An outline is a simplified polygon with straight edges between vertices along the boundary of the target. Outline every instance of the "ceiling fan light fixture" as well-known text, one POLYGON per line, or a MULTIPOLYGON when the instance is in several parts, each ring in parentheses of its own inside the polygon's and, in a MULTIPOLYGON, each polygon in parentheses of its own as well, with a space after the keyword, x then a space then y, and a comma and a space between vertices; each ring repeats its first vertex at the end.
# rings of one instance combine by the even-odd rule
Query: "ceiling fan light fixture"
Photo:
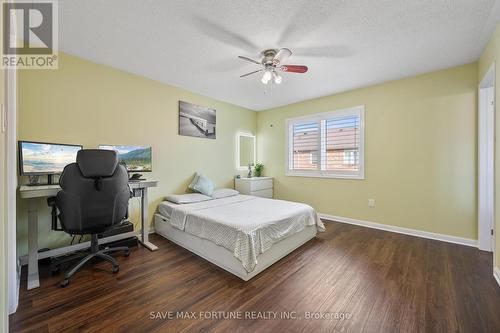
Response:
POLYGON ((241 75, 240 78, 246 77, 256 73, 264 72, 261 78, 262 84, 268 85, 270 82, 278 85, 282 83, 283 78, 280 76, 278 71, 293 73, 298 73, 302 74, 308 72, 308 67, 304 65, 296 65, 282 64, 283 60, 287 59, 292 53, 290 49, 284 48, 280 49, 268 49, 261 52, 261 57, 260 62, 256 60, 243 56, 237 56, 241 59, 255 64, 260 65, 260 69, 241 75))
POLYGON ((261 81, 264 84, 268 84, 268 83, 272 78, 272 73, 270 71, 266 70, 263 75, 261 81))
POLYGON ((276 84, 281 84, 282 80, 282 77, 274 71, 273 72, 272 74, 274 82, 276 84))

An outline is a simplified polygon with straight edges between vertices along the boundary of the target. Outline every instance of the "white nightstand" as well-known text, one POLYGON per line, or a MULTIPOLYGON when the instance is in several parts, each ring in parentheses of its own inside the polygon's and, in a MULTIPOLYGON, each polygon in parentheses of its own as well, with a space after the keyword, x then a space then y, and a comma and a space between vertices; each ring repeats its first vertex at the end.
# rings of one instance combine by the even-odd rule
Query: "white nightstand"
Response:
POLYGON ((242 194, 257 196, 267 198, 273 198, 273 177, 254 177, 252 178, 235 178, 235 189, 242 194))

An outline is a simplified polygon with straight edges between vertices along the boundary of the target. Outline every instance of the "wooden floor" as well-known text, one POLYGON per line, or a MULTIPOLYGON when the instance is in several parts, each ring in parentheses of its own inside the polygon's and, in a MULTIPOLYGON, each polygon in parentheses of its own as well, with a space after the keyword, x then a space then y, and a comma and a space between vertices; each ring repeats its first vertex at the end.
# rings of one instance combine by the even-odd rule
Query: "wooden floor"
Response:
POLYGON ((142 248, 135 249, 128 258, 120 257, 120 272, 113 276, 107 263, 92 264, 75 276, 67 288, 58 288, 62 275, 51 276, 46 269, 42 273, 40 288, 27 292, 25 270, 23 274, 19 309, 10 319, 11 331, 55 332, 78 331, 109 332, 394 332, 500 332, 500 288, 492 276, 492 255, 473 248, 343 224, 327 223, 327 230, 250 281, 244 282, 202 259, 156 235, 151 240, 161 248, 154 253, 142 248), (242 319, 212 319, 225 316, 242 316, 242 319), (281 320, 269 318, 275 315, 295 317, 281 320), (324 318, 306 318, 308 312, 324 318), (183 316, 177 319, 167 318, 175 315, 183 316))

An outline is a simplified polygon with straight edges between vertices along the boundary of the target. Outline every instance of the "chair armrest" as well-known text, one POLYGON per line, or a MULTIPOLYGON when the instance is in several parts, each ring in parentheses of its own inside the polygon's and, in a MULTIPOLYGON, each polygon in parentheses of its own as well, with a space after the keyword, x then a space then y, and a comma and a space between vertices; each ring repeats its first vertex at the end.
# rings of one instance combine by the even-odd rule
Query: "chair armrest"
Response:
POLYGON ((54 196, 47 198, 47 203, 50 208, 51 206, 51 214, 52 226, 52 230, 59 231, 63 231, 63 229, 58 227, 58 223, 57 222, 58 218, 57 214, 56 197, 54 196))
POLYGON ((55 196, 51 196, 47 198, 47 203, 49 207, 54 207, 56 204, 56 198, 55 196))

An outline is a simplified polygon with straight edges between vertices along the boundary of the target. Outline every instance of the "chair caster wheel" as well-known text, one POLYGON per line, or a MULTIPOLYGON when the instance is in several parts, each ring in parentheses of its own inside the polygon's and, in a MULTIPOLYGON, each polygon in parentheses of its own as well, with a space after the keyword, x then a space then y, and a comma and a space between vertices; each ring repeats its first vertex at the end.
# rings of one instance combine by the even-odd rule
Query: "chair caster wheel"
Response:
POLYGON ((65 279, 61 282, 60 286, 63 288, 69 285, 69 279, 65 279))
POLYGON ((117 267, 113 267, 112 272, 114 274, 118 272, 119 272, 119 266, 115 266, 117 267))

